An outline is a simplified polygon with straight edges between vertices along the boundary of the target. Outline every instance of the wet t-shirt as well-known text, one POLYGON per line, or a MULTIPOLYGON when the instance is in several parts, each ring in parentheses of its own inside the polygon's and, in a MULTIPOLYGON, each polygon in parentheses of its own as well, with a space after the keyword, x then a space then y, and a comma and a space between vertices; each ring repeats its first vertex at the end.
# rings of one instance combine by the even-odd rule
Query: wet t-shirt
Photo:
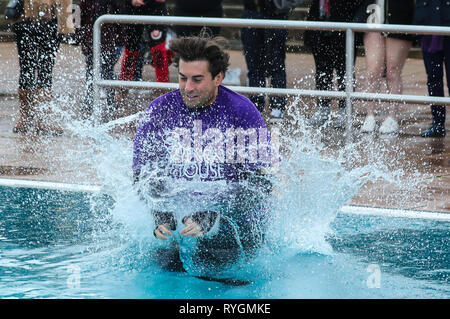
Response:
POLYGON ((216 100, 208 107, 201 109, 190 109, 184 104, 179 90, 172 91, 154 100, 149 106, 139 124, 134 141, 133 170, 138 174, 143 171, 152 172, 158 171, 157 177, 167 177, 186 180, 211 181, 230 181, 239 180, 241 174, 254 171, 264 166, 270 165, 271 160, 269 135, 262 116, 251 101, 247 98, 223 86, 219 86, 216 100))

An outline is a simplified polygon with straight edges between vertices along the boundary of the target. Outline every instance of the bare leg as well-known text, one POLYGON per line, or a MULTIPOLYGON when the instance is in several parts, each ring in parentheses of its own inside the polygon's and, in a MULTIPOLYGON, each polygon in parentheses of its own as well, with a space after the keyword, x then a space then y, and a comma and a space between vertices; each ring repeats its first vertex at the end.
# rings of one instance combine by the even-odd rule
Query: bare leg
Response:
MULTIPOLYGON (((386 65, 387 73, 386 71, 387 84, 389 93, 394 94, 402 94, 402 83, 401 74, 406 60, 409 52, 413 42, 409 41, 395 38, 386 38, 386 65)), ((397 102, 394 102, 389 105, 388 116, 395 118, 397 112, 398 104, 397 102)))
MULTIPOLYGON (((366 66, 366 91, 372 93, 378 92, 380 88, 382 78, 384 70, 385 60, 386 46, 386 42, 384 37, 379 33, 373 32, 369 32, 364 35, 365 56, 366 66)), ((375 107, 375 101, 368 101, 366 105, 367 105, 367 115, 373 115, 374 105, 375 107)))

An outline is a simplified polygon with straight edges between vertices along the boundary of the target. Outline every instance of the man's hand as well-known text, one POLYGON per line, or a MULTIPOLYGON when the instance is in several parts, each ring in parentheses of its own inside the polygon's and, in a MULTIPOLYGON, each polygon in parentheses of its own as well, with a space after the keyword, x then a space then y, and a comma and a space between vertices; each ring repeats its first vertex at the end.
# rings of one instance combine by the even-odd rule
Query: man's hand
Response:
POLYGON ((132 5, 133 6, 135 6, 136 7, 145 5, 145 1, 143 0, 133 0, 131 1, 132 5))
POLYGON ((184 224, 187 226, 179 232, 183 235, 185 236, 200 237, 204 235, 202 231, 202 227, 191 219, 192 218, 187 218, 184 222, 184 224))
POLYGON ((166 240, 168 239, 167 235, 171 236, 172 234, 169 229, 169 224, 161 224, 163 225, 158 225, 154 231, 154 235, 159 239, 166 240))

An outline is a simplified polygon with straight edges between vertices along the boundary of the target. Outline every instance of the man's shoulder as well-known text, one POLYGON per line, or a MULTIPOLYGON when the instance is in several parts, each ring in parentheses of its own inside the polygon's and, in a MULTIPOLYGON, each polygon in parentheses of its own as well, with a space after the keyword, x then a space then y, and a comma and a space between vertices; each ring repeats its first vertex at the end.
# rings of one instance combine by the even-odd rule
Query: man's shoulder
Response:
POLYGON ((250 106, 254 104, 248 99, 248 98, 241 94, 233 90, 222 85, 220 85, 220 89, 222 93, 223 94, 229 99, 231 99, 237 102, 239 102, 245 105, 249 105, 250 106))
POLYGON ((256 107, 253 102, 243 95, 223 86, 221 86, 223 94, 226 96, 227 103, 227 107, 231 110, 234 115, 239 126, 246 127, 264 127, 265 125, 264 121, 260 113, 256 107))
POLYGON ((230 107, 236 111, 236 112, 241 113, 244 111, 247 111, 258 112, 256 107, 253 102, 250 101, 249 98, 224 86, 221 86, 221 90, 223 95, 224 95, 226 103, 229 104, 226 106, 230 107))
POLYGON ((180 96, 179 89, 177 89, 163 94, 156 98, 150 103, 149 108, 153 106, 157 106, 166 105, 168 104, 173 105, 178 101, 178 97, 180 96))
POLYGON ((150 124, 160 126, 164 120, 169 118, 168 115, 174 112, 173 110, 177 108, 178 103, 179 103, 177 95, 179 95, 179 90, 175 90, 164 94, 152 100, 148 106, 145 110, 140 120, 140 123, 138 129, 142 129, 150 124))

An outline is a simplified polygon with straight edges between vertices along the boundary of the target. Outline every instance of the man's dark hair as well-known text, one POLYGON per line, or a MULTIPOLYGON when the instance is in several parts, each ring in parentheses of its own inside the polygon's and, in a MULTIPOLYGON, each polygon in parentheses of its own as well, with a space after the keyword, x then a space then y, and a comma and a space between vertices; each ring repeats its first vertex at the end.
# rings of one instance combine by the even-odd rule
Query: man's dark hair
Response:
POLYGON ((179 65, 179 60, 181 59, 186 62, 205 60, 209 62, 209 70, 213 78, 221 72, 225 75, 229 65, 229 55, 221 46, 218 42, 221 38, 197 37, 192 36, 190 37, 183 37, 171 40, 169 47, 175 54, 174 63, 177 68, 179 65))

